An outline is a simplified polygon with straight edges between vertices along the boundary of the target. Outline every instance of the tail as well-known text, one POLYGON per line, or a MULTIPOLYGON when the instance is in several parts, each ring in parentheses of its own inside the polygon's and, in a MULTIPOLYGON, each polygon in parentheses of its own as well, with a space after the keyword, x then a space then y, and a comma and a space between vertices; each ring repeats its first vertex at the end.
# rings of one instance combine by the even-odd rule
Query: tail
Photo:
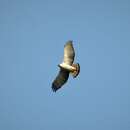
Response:
POLYGON ((71 73, 74 79, 75 78, 78 76, 78 75, 80 71, 80 67, 79 63, 78 63, 71 65, 77 69, 71 73))

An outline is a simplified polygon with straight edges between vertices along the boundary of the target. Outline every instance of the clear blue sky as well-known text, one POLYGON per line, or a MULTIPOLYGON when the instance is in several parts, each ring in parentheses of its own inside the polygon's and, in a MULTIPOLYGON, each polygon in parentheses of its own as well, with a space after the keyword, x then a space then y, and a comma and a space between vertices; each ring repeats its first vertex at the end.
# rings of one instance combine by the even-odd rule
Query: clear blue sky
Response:
POLYGON ((130 130, 130 0, 74 0, 0 0, 0 130, 130 130), (73 40, 76 52, 76 61, 80 63, 81 67, 81 73, 77 79, 70 78, 67 84, 60 90, 56 93, 51 92, 51 83, 57 74, 59 69, 57 66, 62 60, 63 54, 63 46, 67 40, 73 40))

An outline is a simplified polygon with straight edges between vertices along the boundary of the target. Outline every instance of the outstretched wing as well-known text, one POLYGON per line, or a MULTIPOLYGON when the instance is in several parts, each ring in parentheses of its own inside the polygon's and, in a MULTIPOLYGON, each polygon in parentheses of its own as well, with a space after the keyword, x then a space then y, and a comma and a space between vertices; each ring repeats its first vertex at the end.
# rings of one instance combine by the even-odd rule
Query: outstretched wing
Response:
POLYGON ((55 92, 64 85, 67 81, 69 77, 69 71, 66 70, 61 68, 59 73, 55 80, 53 81, 52 86, 52 90, 55 92))
POLYGON ((75 54, 74 48, 72 42, 73 41, 69 41, 65 44, 64 49, 64 57, 63 62, 69 65, 73 65, 72 64, 74 60, 75 54))

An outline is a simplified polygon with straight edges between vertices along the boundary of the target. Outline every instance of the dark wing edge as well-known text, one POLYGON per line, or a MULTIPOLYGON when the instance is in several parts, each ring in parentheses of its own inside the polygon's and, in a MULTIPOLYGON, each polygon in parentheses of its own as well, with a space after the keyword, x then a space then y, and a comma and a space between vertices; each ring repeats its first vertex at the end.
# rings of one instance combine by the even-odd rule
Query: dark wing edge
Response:
POLYGON ((69 40, 68 43, 67 41, 64 47, 64 60, 63 58, 64 63, 69 64, 67 65, 72 65, 73 62, 75 57, 75 51, 73 45, 73 41, 69 40))
POLYGON ((59 73, 55 79, 52 84, 52 88, 53 92, 55 92, 63 86, 67 81, 69 77, 69 71, 68 71, 64 69, 60 68, 60 69, 59 73))

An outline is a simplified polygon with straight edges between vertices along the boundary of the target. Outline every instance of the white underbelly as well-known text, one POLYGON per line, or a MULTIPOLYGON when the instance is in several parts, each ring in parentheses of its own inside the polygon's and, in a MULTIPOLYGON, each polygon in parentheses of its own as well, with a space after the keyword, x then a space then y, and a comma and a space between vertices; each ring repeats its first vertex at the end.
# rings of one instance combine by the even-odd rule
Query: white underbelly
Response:
POLYGON ((76 70, 76 68, 70 65, 63 63, 59 65, 61 66, 61 67, 70 71, 72 71, 76 70))

